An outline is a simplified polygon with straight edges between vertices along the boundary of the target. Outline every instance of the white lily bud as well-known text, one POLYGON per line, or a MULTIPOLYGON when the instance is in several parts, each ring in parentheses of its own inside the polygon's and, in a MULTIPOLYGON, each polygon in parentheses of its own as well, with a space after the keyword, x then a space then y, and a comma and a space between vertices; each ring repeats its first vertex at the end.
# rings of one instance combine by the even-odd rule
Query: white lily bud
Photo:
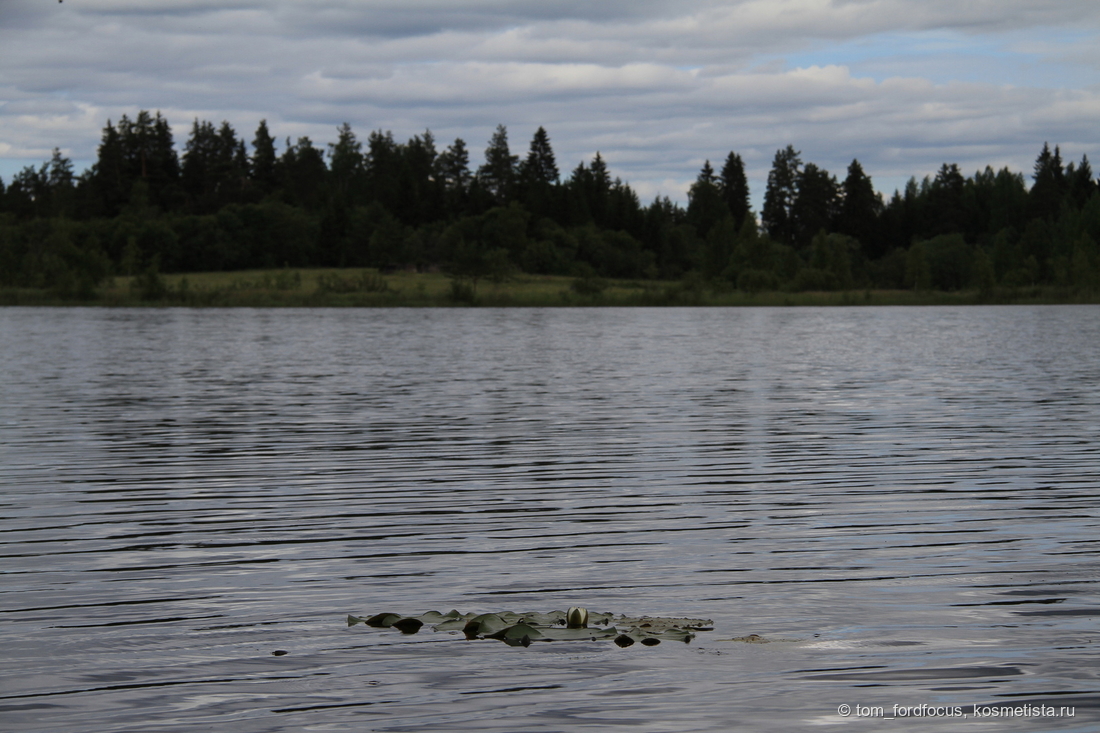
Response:
POLYGON ((587 609, 578 607, 570 607, 567 612, 566 617, 566 623, 568 628, 587 628, 588 620, 588 613, 587 609))

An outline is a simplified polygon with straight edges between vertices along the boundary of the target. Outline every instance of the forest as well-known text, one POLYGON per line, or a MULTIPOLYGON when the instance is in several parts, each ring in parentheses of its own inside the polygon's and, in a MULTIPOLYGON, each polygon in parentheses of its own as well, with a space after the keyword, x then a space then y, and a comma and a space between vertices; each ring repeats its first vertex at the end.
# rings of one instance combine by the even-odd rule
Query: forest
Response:
POLYGON ((105 125, 95 164, 79 175, 58 149, 40 167, 28 166, 0 187, 0 288, 38 288, 65 298, 92 300, 101 284, 117 276, 281 268, 355 267, 391 271, 443 271, 458 283, 528 274, 569 276, 588 283, 604 277, 659 281, 691 280, 717 290, 804 292, 860 289, 950 291, 1050 286, 1085 294, 1100 292, 1100 187, 1086 158, 1065 164, 1058 148, 1043 144, 1030 175, 988 167, 968 177, 953 163, 883 199, 857 159, 841 178, 807 160, 792 146, 776 151, 760 213, 753 212, 742 157, 730 151, 717 168, 707 161, 690 188, 686 208, 662 196, 644 205, 629 184, 612 176, 601 154, 561 174, 546 129, 536 130, 525 155, 513 154, 505 125, 493 131, 480 166, 472 163, 462 138, 440 149, 430 130, 399 143, 390 132, 374 131, 361 141, 347 123, 324 148, 304 136, 279 146, 262 120, 248 145, 230 124, 195 120, 180 154, 166 118, 144 110, 105 125))

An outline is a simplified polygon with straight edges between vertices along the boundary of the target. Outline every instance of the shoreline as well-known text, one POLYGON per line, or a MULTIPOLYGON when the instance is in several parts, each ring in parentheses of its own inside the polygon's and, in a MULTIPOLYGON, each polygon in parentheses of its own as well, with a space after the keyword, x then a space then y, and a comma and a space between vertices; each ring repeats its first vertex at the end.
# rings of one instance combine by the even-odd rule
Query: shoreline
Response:
POLYGON ((441 273, 398 272, 382 274, 370 269, 283 269, 130 276, 114 277, 98 288, 69 293, 35 288, 0 288, 0 306, 89 307, 257 307, 269 308, 312 307, 424 308, 441 307, 730 307, 996 305, 1100 304, 1100 293, 1047 285, 981 290, 937 291, 856 289, 844 291, 764 291, 751 293, 692 279, 680 281, 625 280, 518 274, 498 281, 453 279, 441 273))

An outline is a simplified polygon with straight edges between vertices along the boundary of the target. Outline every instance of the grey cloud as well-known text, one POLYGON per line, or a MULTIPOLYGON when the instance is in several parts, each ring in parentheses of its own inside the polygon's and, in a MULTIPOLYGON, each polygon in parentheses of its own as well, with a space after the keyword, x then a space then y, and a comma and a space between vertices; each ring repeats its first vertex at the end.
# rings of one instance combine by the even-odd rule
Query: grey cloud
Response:
POLYGON ((361 136, 380 127, 404 138, 431 126, 441 143, 462 136, 476 156, 498 122, 509 125, 514 149, 524 148, 536 126, 546 125, 564 170, 600 149, 614 170, 648 196, 659 191, 680 197, 706 157, 715 162, 732 149, 742 153, 759 192, 775 149, 792 142, 810 159, 838 174, 857 156, 878 181, 932 172, 944 161, 959 162, 967 171, 985 163, 1007 163, 1027 171, 1042 140, 1065 141, 1072 157, 1099 148, 1100 89, 1061 90, 976 83, 934 84, 918 78, 899 61, 876 83, 835 64, 791 70, 781 61, 760 67, 760 58, 868 34, 921 32, 948 28, 963 34, 997 33, 1059 23, 1087 37, 1073 52, 1087 64, 1099 61, 1087 38, 1100 28, 1100 2, 1028 0, 744 0, 740 2, 571 2, 405 0, 401 2, 214 0, 66 0, 62 10, 41 0, 0 2, 0 45, 9 61, 0 70, 0 158, 41 160, 56 144, 81 160, 93 157, 103 123, 142 108, 163 110, 182 144, 193 118, 230 121, 247 140, 264 116, 278 138, 307 134, 321 144, 335 139, 335 126, 347 120, 361 136))

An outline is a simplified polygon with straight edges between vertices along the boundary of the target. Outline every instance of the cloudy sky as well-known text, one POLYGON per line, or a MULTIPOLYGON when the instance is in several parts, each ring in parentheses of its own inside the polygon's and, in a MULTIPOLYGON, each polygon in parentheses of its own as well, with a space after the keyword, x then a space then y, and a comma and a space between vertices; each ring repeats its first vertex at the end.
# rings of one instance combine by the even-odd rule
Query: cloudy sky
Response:
POLYGON ((887 195, 912 175, 922 177, 946 162, 958 162, 967 174, 987 165, 1028 172, 1044 141, 1061 145, 1064 159, 1100 161, 1100 1, 1090 0, 359 0, 0 0, 0 174, 6 182, 26 164, 41 164, 57 146, 82 170, 93 162, 104 123, 140 109, 160 110, 170 121, 181 149, 193 119, 228 120, 249 142, 263 117, 279 140, 307 134, 320 145, 334 140, 337 126, 347 120, 362 139, 373 129, 392 130, 401 141, 430 127, 441 147, 460 136, 470 145, 474 164, 498 122, 508 126, 513 152, 523 154, 537 126, 547 127, 563 173, 600 150, 614 173, 633 185, 646 203, 659 193, 680 201, 706 158, 719 165, 729 151, 739 151, 746 163, 757 209, 775 150, 792 143, 804 157, 842 177, 850 159, 857 157, 887 195))

